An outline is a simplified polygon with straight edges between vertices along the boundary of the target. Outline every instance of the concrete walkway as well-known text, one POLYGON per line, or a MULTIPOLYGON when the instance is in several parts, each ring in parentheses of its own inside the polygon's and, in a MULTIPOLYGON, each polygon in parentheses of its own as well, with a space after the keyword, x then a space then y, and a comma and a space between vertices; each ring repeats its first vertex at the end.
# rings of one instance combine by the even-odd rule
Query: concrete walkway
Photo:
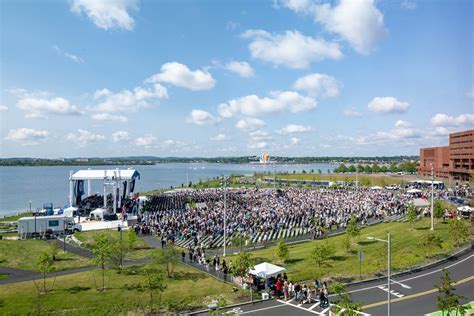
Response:
MULTIPOLYGON (((66 251, 69 252, 73 253, 79 256, 91 259, 95 257, 94 253, 88 249, 76 246, 74 246, 66 242, 65 247, 66 251)), ((64 244, 63 240, 59 239, 54 239, 56 240, 49 240, 46 242, 51 243, 55 243, 58 247, 60 249, 64 249, 64 244)))

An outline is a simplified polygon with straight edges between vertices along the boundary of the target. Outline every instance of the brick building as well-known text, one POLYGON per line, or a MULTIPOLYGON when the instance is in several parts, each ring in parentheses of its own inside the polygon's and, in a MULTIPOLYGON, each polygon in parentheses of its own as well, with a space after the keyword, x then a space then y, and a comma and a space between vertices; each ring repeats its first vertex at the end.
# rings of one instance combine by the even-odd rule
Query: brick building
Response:
POLYGON ((418 170, 418 175, 431 176, 431 164, 433 164, 434 173, 435 177, 464 181, 469 181, 470 175, 474 173, 474 130, 461 131, 463 132, 451 133, 449 136, 449 146, 438 147, 420 148, 420 164, 418 170))

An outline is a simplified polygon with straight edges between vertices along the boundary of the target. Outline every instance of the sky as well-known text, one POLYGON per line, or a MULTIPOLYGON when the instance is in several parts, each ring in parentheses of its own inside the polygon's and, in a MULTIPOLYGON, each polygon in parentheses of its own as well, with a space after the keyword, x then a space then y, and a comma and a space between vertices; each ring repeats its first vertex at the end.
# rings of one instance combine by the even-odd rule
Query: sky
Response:
POLYGON ((437 1, 393 0, 342 0, 328 1, 306 0, 243 1, 137 0, 1 0, 0 113, 0 157, 34 157, 53 158, 131 156, 141 155, 195 157, 258 155, 264 152, 274 156, 373 156, 418 155, 420 147, 447 145, 449 133, 474 128, 474 74, 473 70, 474 4, 468 0, 437 1))

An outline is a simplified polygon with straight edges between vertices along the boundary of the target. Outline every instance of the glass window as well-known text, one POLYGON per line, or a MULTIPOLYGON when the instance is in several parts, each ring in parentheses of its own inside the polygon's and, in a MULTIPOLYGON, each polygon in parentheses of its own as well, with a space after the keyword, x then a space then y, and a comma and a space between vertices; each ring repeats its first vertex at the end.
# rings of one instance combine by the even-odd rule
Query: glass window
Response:
POLYGON ((59 220, 50 220, 49 223, 49 227, 58 227, 59 225, 59 220))

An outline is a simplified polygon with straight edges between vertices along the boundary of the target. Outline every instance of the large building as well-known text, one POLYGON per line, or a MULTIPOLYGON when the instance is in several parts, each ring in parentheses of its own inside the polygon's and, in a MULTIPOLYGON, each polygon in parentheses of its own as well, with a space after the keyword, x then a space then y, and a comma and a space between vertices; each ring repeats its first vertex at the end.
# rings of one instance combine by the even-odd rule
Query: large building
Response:
POLYGON ((435 177, 464 181, 469 181, 470 176, 474 173, 474 129, 460 132, 449 134, 449 146, 438 147, 420 148, 420 164, 418 170, 418 175, 431 176, 431 166, 432 164, 435 177))

